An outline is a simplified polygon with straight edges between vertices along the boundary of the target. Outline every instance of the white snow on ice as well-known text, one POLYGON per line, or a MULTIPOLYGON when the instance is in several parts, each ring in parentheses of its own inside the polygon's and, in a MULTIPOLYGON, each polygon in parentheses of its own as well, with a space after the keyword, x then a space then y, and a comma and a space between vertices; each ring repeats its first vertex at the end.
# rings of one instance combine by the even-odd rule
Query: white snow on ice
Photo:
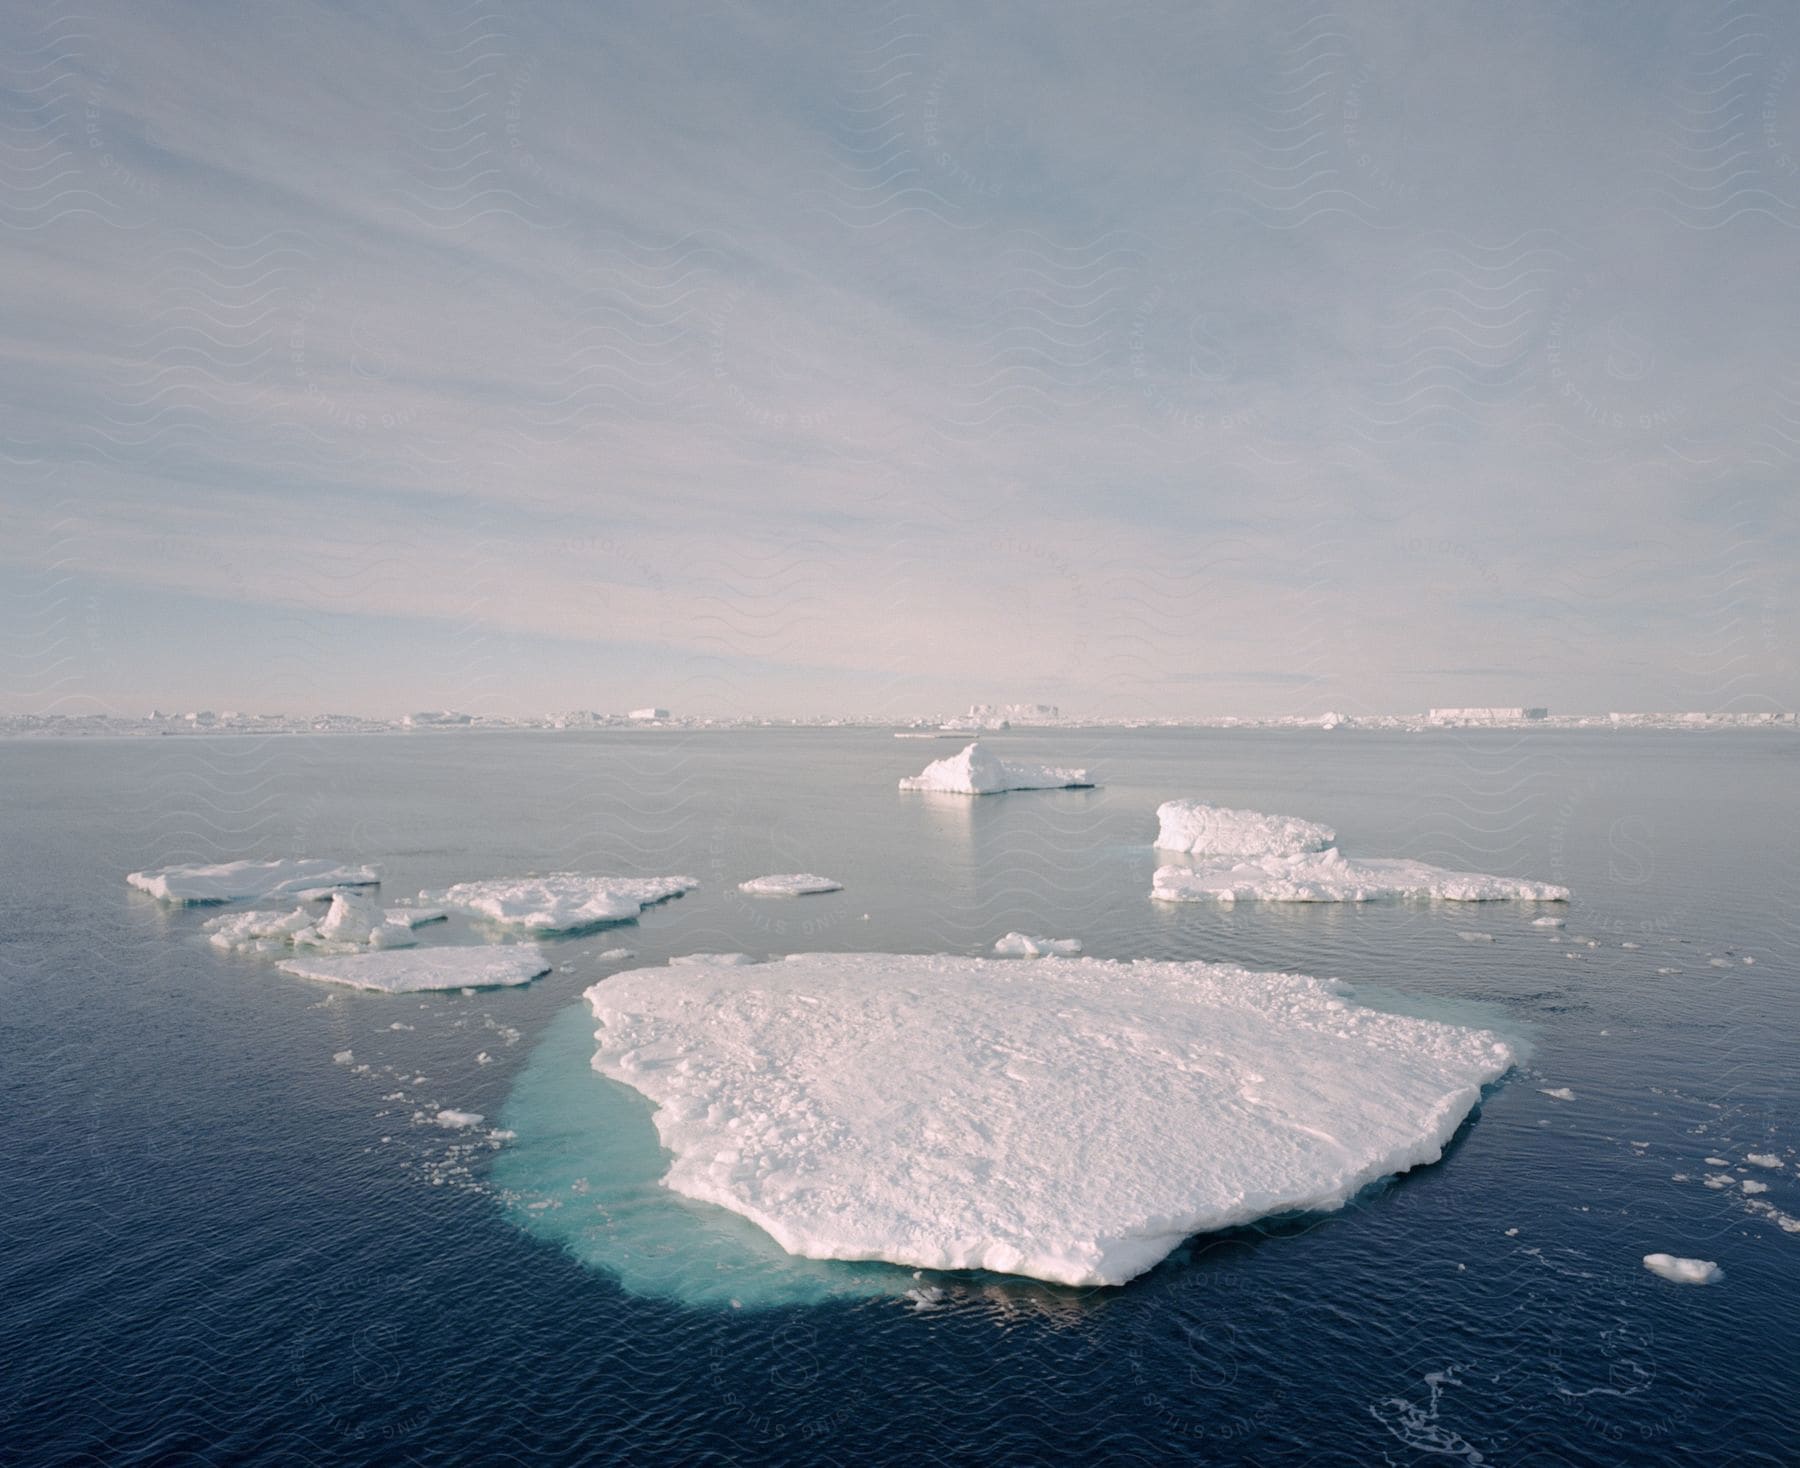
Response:
POLYGON ((1349 858, 1335 847, 1324 851, 1239 859, 1228 857, 1190 859, 1189 864, 1160 866, 1154 875, 1152 897, 1164 901, 1213 901, 1358 902, 1414 897, 1450 901, 1488 901, 1511 900, 1567 901, 1569 889, 1549 883, 1449 870, 1404 858, 1349 858))
POLYGON ((284 913, 261 911, 229 914, 208 920, 203 926, 213 946, 239 952, 272 952, 290 947, 349 954, 365 948, 400 948, 416 944, 415 928, 445 918, 441 910, 399 907, 383 909, 359 891, 333 890, 329 909, 321 917, 303 907, 284 913))
POLYGON ((1723 1272, 1715 1262, 1675 1256, 1659 1252, 1643 1255, 1643 1264, 1647 1269, 1665 1279, 1679 1283, 1703 1285, 1717 1282, 1723 1278, 1723 1272))
POLYGON ((676 1192, 742 1213, 791 1253, 812 1258, 879 1259, 920 1268, 983 1268, 1075 1285, 1120 1283, 1150 1268, 1189 1235, 1288 1211, 1336 1208, 1376 1179, 1436 1160, 1481 1093, 1512 1065, 1513 1052, 1493 1033, 1359 1007, 1336 982, 1198 963, 1074 960, 1038 965, 947 956, 807 954, 745 969, 713 963, 625 972, 585 993, 599 1023, 594 1068, 649 1097, 662 1142, 674 1156, 665 1181, 676 1192))
POLYGON ((790 897, 819 894, 842 890, 842 884, 830 878, 808 873, 769 875, 748 880, 739 884, 740 890, 755 896, 790 897))
POLYGON ((542 934, 573 932, 604 923, 634 920, 644 908, 694 889, 699 884, 685 875, 640 879, 562 872, 533 877, 465 882, 453 886, 433 900, 509 929, 542 934))
POLYGON ((185 864, 128 873, 128 883, 162 900, 174 903, 202 904, 296 896, 310 889, 379 885, 379 870, 370 866, 354 866, 323 859, 288 859, 267 861, 240 861, 210 864, 185 864))
POLYGON ((1783 1166, 1782 1158, 1774 1154, 1764 1153, 1747 1153, 1744 1160, 1749 1164, 1768 1169, 1777 1169, 1783 1166))
POLYGON ((536 944, 503 944, 478 946, 446 946, 362 952, 346 955, 296 957, 282 960, 277 966, 284 972, 303 977, 388 993, 513 986, 523 984, 550 971, 551 965, 536 944))
POLYGON ((1215 806, 1196 800, 1170 800, 1158 807, 1159 832, 1154 844, 1160 850, 1222 856, 1268 856, 1320 851, 1336 844, 1336 833, 1330 826, 1302 819, 1215 806))
POLYGON ((1082 943, 1076 939, 1055 939, 1029 936, 1014 930, 995 942, 993 951, 997 957, 1036 958, 1048 956, 1073 956, 1082 953, 1082 943))
POLYGON ((1004 761, 976 740, 959 753, 928 764, 919 775, 900 779, 900 790, 975 795, 1021 790, 1090 787, 1093 783, 1086 770, 1021 764, 1004 761))

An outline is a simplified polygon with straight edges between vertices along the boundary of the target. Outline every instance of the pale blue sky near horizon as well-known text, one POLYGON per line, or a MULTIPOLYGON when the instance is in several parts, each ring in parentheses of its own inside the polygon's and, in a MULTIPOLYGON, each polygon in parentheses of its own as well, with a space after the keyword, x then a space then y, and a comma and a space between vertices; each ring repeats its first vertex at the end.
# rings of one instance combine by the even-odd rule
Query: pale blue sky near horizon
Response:
POLYGON ((1562 710, 1791 708, 1800 703, 1796 466, 1800 461, 1800 11, 1710 4, 1183 5, 421 5, 135 6, 83 3, 0 15, 0 579, 0 713, 210 708, 527 713, 660 705, 706 715, 916 714, 985 701, 1052 702, 1073 714, 1175 717, 1542 703, 1562 710))

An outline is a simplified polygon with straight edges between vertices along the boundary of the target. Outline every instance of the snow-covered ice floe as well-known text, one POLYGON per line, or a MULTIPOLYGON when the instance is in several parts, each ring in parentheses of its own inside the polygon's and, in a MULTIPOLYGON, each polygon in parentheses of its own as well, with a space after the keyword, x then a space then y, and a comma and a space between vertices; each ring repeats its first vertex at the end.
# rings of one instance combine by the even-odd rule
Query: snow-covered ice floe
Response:
POLYGON ((388 993, 404 993, 467 988, 506 987, 524 984, 550 971, 552 965, 535 943, 473 946, 444 946, 363 952, 348 955, 306 956, 282 960, 277 966, 283 971, 297 976, 388 993))
POLYGON ((602 924, 633 920, 646 907, 695 889, 699 884, 689 877, 621 878, 566 872, 524 878, 475 881, 456 884, 432 900, 512 930, 546 935, 579 931, 602 924))
POLYGON ((289 859, 179 865, 128 873, 128 883, 166 902, 189 904, 204 904, 298 896, 311 890, 379 885, 380 875, 375 867, 350 865, 323 859, 289 859))
POLYGON ((1401 858, 1349 858, 1335 847, 1324 851, 1250 858, 1219 857, 1191 859, 1189 864, 1160 866, 1153 877, 1153 899, 1171 902, 1217 901, 1358 902, 1387 899, 1420 898, 1448 901, 1567 901, 1568 889, 1551 883, 1448 870, 1401 858))
POLYGON ((203 926, 214 946, 239 952, 270 952, 293 947, 340 953, 355 952, 364 947, 394 948, 411 946, 418 941, 413 929, 446 918, 440 909, 400 907, 381 908, 364 894, 336 889, 331 894, 331 905, 322 916, 301 907, 285 913, 258 911, 230 914, 208 920, 203 926))
POLYGON ((1321 851, 1336 844, 1336 833, 1330 826, 1302 819, 1215 806, 1196 800, 1171 800, 1158 807, 1159 832, 1154 844, 1157 849, 1186 853, 1240 856, 1290 855, 1297 853, 1321 851))
POLYGON ((1723 1278, 1723 1272, 1715 1262, 1675 1256, 1666 1253, 1658 1252, 1645 1255, 1642 1262, 1647 1269, 1663 1278, 1677 1283, 1696 1284, 1711 1284, 1723 1278))
POLYGON ((628 971, 585 993, 599 1025, 593 1067, 653 1101, 656 1130, 673 1156, 665 1181, 675 1192, 741 1213, 794 1255, 945 1269, 980 1268, 1072 1285, 1119 1284, 1152 1267, 1189 1235, 1290 1211, 1337 1208, 1375 1180, 1437 1159, 1487 1085, 1511 1067, 1514 1052, 1495 1033, 1362 1008, 1334 981, 1197 963, 1077 959, 1041 965, 948 956, 809 953, 748 969, 711 964, 628 971))
POLYGON ((929 763, 919 775, 900 779, 900 790, 975 795, 1017 790, 1087 788, 1094 784, 1086 770, 1021 764, 1004 761, 976 741, 965 747, 959 754, 929 763))
MULTIPOLYGON (((1160 866, 1154 875, 1152 897, 1166 902, 1211 901, 1359 902, 1395 898, 1424 898, 1453 901, 1537 900, 1567 901, 1569 889, 1549 883, 1453 871, 1402 858, 1350 858, 1340 851, 1332 828, 1297 818, 1213 806, 1190 799, 1162 803, 1155 848, 1190 854, 1185 864, 1160 866)), ((1462 934, 1470 941, 1491 941, 1491 934, 1462 934)))
POLYGON ((996 942, 993 950, 996 956, 1031 958, 1050 956, 1074 956, 1082 953, 1082 943, 1076 939, 1054 939, 1030 936, 1015 931, 1008 933, 996 942))
POLYGON ((752 895, 775 897, 791 897, 820 894, 842 890, 842 884, 830 878, 808 873, 767 875, 739 883, 740 890, 752 895))

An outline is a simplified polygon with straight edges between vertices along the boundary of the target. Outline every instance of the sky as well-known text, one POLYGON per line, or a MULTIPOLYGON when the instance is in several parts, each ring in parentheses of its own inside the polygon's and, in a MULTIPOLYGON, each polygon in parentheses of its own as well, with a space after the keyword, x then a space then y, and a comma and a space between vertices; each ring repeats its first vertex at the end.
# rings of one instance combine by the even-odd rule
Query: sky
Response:
POLYGON ((1800 9, 1706 4, 889 4, 107 4, 7 6, 0 43, 0 714, 183 710, 533 713, 647 705, 712 716, 911 715, 984 702, 1052 702, 1071 715, 1181 718, 1533 704, 1568 712, 1800 706, 1796 466, 1800 459, 1800 9))

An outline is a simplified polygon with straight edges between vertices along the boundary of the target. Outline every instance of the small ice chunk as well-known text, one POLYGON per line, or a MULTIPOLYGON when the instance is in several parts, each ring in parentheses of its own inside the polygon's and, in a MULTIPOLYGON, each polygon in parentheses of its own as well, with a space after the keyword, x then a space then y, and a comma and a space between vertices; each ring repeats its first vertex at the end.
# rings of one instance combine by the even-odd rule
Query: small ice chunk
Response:
POLYGON ((287 859, 283 860, 185 864, 128 873, 128 883, 166 902, 189 904, 204 904, 283 897, 293 898, 310 888, 371 886, 380 884, 379 871, 372 866, 354 866, 323 859, 287 859))
POLYGON ((1534 926, 1558 929, 1565 927, 1566 919, 1562 917, 1552 916, 1541 916, 1532 920, 1534 926))
POLYGON ((1655 970, 1657 976, 1673 976, 1680 971, 1674 967, 1665 966, 1659 967, 1655 970))
POLYGON ((739 952, 715 952, 711 953, 697 953, 670 957, 667 961, 670 966, 679 967, 720 965, 725 966, 747 966, 756 964, 757 960, 747 953, 739 952))
POLYGON ((1746 1153, 1745 1162, 1755 1166, 1768 1169, 1777 1169, 1783 1166, 1782 1160, 1779 1156, 1769 1153, 1746 1153))
POLYGON ((1022 764, 1004 761, 976 740, 963 749, 959 754, 929 763, 919 775, 900 779, 900 790, 972 795, 1018 790, 1092 787, 1093 783, 1087 770, 1022 764))
POLYGON ((633 920, 646 907, 683 894, 699 885, 685 875, 638 879, 563 872, 534 877, 467 882, 453 885, 437 900, 445 906, 463 911, 509 929, 544 934, 574 932, 602 924, 633 920))
POLYGON ((207 920, 203 925, 212 945, 229 950, 247 950, 279 947, 292 943, 298 934, 311 931, 315 922, 315 916, 302 907, 284 914, 256 911, 231 914, 207 920))
POLYGON ((595 955, 595 962, 628 962, 636 956, 634 951, 624 947, 615 947, 603 951, 595 955))
POLYGON ((1660 1252, 1643 1255, 1643 1264, 1647 1269, 1665 1279, 1678 1283, 1704 1285, 1716 1282, 1723 1278, 1723 1272, 1715 1262, 1675 1256, 1660 1252))
POLYGON ((1553 1099, 1568 1102, 1576 1100, 1576 1093, 1570 1088, 1565 1086, 1556 1088, 1540 1088, 1541 1093, 1553 1099))
POLYGON ((361 952, 343 956, 299 957, 282 960, 277 966, 283 971, 297 976, 388 993, 512 986, 523 984, 550 971, 551 965, 536 944, 438 947, 361 952))
POLYGON ((1713 1190, 1722 1190, 1733 1187, 1737 1180, 1732 1174, 1709 1174, 1703 1180, 1704 1186, 1713 1190))
POLYGON ((346 1049, 334 1053, 333 1060, 334 1064, 345 1066, 352 1064, 354 1060, 353 1050, 346 1049))
POLYGON ((752 895, 772 897, 794 897, 819 894, 842 890, 842 884, 830 878, 808 873, 770 875, 752 879, 739 883, 740 890, 752 895))
POLYGON ((1170 902, 1232 902, 1242 900, 1294 902, 1363 902, 1375 900, 1415 898, 1448 901, 1567 901, 1568 889, 1548 883, 1443 869, 1405 858, 1350 858, 1333 848, 1322 852, 1255 858, 1192 858, 1189 864, 1158 867, 1153 880, 1152 898, 1170 902))
POLYGON ((1007 957, 1036 958, 1048 956, 1073 956, 1082 953, 1081 940, 1032 937, 1015 931, 1008 933, 995 943, 993 952, 998 956, 1007 957))
POLYGON ((1707 1156, 1703 1160, 1706 1164, 1716 1167, 1723 1167, 1729 1165, 1729 1159, 1717 1156, 1707 1156))
POLYGON ((1767 1193, 1770 1189, 1769 1184, 1752 1178, 1743 1178, 1740 1184, 1742 1191, 1747 1194, 1760 1194, 1767 1193))
POLYGON ((1157 849, 1185 853, 1238 856, 1289 855, 1323 850, 1336 844, 1335 830, 1320 823, 1298 818, 1216 806, 1195 800, 1167 800, 1158 807, 1159 832, 1153 846, 1157 849))
POLYGON ((1463 941, 1471 943, 1491 943, 1495 941, 1494 934, 1476 931, 1459 931, 1458 936, 1463 941))
POLYGON ((442 1108, 435 1114, 434 1121, 440 1127, 459 1130, 478 1125, 485 1119, 483 1113, 448 1108, 442 1108))

